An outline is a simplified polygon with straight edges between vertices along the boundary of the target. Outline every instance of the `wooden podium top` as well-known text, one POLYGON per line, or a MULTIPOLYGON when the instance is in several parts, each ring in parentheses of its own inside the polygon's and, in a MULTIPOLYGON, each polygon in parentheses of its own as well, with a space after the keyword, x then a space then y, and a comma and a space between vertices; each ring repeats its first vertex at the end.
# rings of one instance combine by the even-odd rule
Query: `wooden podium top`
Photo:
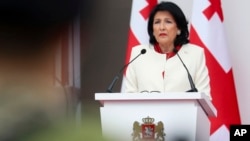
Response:
POLYGON ((198 102, 207 114, 208 116, 212 117, 216 117, 217 115, 217 111, 215 107, 214 107, 212 103, 209 99, 204 93, 196 92, 172 92, 170 93, 96 93, 95 96, 95 100, 97 100, 101 102, 103 104, 108 101, 149 101, 153 100, 166 101, 172 100, 170 101, 177 100, 191 100, 198 101, 198 102))

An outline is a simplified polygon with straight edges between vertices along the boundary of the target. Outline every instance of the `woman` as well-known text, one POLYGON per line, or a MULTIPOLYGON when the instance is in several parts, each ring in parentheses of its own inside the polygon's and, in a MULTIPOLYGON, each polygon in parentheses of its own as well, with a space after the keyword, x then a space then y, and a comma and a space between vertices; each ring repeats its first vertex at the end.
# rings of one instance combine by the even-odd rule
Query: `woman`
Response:
POLYGON ((182 10, 175 4, 171 2, 161 2, 151 11, 148 23, 149 45, 139 45, 133 48, 131 54, 131 60, 136 57, 140 53, 142 49, 146 49, 146 53, 140 56, 129 65, 126 71, 125 84, 125 92, 131 93, 132 92, 162 92, 160 93, 173 92, 195 91, 204 92, 211 100, 210 91, 210 81, 206 64, 204 50, 200 47, 189 43, 189 38, 188 23, 182 10), (193 80, 194 86, 190 86, 193 80), (191 78, 187 77, 190 72, 191 78))

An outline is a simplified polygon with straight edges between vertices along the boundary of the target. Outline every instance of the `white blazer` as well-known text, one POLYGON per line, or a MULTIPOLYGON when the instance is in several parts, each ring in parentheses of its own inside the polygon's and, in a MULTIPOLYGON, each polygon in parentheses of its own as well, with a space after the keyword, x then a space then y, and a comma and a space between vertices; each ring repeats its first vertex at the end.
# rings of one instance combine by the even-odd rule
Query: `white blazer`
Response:
MULTIPOLYGON (((139 45, 132 48, 130 60, 136 57, 140 53, 142 49, 146 49, 146 53, 141 55, 137 58, 130 64, 128 66, 126 70, 124 82, 124 91, 127 93, 150 92, 159 92, 163 93, 170 92, 184 92, 190 90, 191 88, 188 77, 187 72, 177 55, 176 55, 166 60, 166 54, 161 54, 155 51, 153 45, 139 45)), ((206 63, 204 51, 201 47, 191 44, 185 44, 179 49, 178 53, 180 57, 183 61, 191 75, 196 87, 199 92, 204 92, 211 100, 210 89, 210 80, 206 63)))

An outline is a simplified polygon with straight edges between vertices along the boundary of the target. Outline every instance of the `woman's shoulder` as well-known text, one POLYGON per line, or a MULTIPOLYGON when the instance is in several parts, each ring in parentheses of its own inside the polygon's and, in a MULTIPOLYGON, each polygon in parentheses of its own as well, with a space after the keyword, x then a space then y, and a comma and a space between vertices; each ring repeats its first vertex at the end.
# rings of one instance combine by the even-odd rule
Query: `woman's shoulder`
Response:
POLYGON ((132 46, 132 50, 131 48, 132 52, 137 53, 142 51, 140 50, 146 49, 147 50, 153 47, 151 46, 153 45, 147 44, 139 44, 141 45, 137 45, 133 47, 132 46))
POLYGON ((188 44, 184 44, 183 46, 187 46, 187 47, 191 48, 204 49, 200 46, 192 43, 186 43, 188 44))
POLYGON ((132 49, 138 49, 147 48, 151 45, 147 44, 138 44, 140 45, 135 45, 137 46, 132 47, 132 49))
POLYGON ((187 44, 183 45, 183 50, 187 51, 191 50, 189 51, 194 51, 203 52, 204 50, 205 49, 200 46, 190 43, 187 44))

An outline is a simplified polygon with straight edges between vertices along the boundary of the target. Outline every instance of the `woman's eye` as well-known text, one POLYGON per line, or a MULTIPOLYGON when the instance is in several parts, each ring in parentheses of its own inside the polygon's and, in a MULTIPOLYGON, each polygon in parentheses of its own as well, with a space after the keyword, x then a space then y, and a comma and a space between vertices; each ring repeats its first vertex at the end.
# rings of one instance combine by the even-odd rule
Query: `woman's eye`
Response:
POLYGON ((160 21, 155 21, 154 24, 156 24, 160 23, 160 21))
POLYGON ((166 23, 174 23, 172 21, 168 20, 167 19, 166 23))

